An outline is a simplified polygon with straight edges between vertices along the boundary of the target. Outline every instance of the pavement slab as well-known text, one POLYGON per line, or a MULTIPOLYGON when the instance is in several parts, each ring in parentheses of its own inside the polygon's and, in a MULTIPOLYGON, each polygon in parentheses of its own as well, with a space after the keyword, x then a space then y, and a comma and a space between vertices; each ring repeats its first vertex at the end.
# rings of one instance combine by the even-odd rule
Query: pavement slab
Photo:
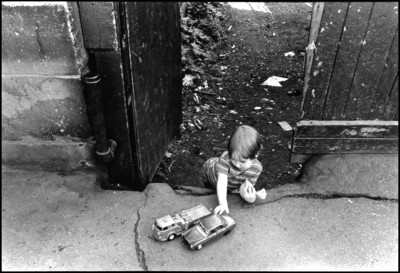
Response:
POLYGON ((374 197, 392 199, 398 199, 398 154, 333 154, 312 157, 304 166, 300 182, 302 189, 312 193, 328 195, 349 195, 353 194, 374 197))
POLYGON ((148 270, 185 270, 189 271, 234 270, 246 271, 255 270, 393 270, 398 267, 398 203, 389 201, 378 201, 366 198, 344 198, 328 199, 293 197, 284 198, 275 202, 260 204, 247 204, 236 194, 227 195, 230 208, 230 216, 237 221, 237 226, 229 235, 207 245, 199 251, 189 249, 180 236, 169 242, 159 242, 152 237, 151 227, 156 218, 201 204, 212 210, 217 204, 216 195, 198 196, 182 195, 175 193, 167 184, 150 184, 146 190, 147 201, 145 206, 140 209, 141 218, 138 229, 139 236, 138 243, 144 254, 143 260, 148 270))
POLYGON ((347 270, 398 271, 398 158, 390 155, 376 155, 371 157, 335 156, 322 156, 305 164, 300 183, 287 184, 267 191, 267 198, 248 205, 238 194, 228 194, 230 215, 238 224, 229 235, 205 245, 201 250, 190 250, 181 236, 169 242, 161 242, 153 239, 152 226, 156 218, 202 204, 212 211, 217 206, 217 197, 214 191, 196 192, 196 188, 174 190, 166 183, 150 183, 144 192, 101 190, 96 173, 87 171, 60 173, 2 167, 2 270, 64 270, 122 270, 145 271, 161 270, 198 271, 221 270, 228 271, 277 270, 281 271, 312 270, 347 270))
POLYGON ((2 166, 2 270, 46 271, 59 270, 65 271, 72 270, 142 270, 136 254, 135 242, 136 238, 135 227, 138 219, 137 211, 146 201, 144 194, 137 192, 109 191, 101 190, 96 180, 96 174, 88 172, 77 172, 66 175, 61 175, 57 173, 7 168, 2 166))

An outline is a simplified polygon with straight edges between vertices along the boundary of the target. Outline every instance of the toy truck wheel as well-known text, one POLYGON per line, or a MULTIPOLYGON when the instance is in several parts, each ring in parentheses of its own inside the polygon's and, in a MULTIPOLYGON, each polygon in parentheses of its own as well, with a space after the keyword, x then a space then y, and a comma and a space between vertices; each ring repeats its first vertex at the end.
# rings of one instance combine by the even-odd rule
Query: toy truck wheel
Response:
POLYGON ((197 246, 197 250, 203 249, 202 248, 203 246, 201 244, 197 246))
POLYGON ((175 234, 171 234, 170 236, 169 234, 168 240, 170 241, 174 239, 175 238, 175 234))

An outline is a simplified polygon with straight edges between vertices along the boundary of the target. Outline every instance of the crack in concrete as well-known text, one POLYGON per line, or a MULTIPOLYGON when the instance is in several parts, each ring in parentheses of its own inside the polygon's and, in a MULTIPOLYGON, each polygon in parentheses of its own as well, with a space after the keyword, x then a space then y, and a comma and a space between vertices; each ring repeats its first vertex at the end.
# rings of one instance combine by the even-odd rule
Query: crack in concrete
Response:
POLYGON ((141 209, 144 207, 146 207, 148 198, 147 194, 145 191, 145 196, 146 198, 145 203, 143 207, 138 208, 137 213, 137 218, 138 218, 135 224, 134 230, 135 236, 135 246, 137 258, 139 263, 141 267, 144 271, 148 271, 148 268, 146 262, 145 255, 144 251, 140 248, 140 245, 138 240, 139 236, 138 229, 139 223, 141 219, 140 210, 141 209))
POLYGON ((300 198, 319 199, 326 200, 330 199, 351 198, 364 198, 373 200, 377 201, 381 201, 398 203, 398 199, 381 197, 377 196, 371 196, 364 194, 337 194, 339 193, 327 195, 314 193, 307 193, 305 194, 295 194, 282 196, 274 200, 273 200, 266 202, 260 202, 259 204, 273 203, 278 201, 284 198, 300 198))

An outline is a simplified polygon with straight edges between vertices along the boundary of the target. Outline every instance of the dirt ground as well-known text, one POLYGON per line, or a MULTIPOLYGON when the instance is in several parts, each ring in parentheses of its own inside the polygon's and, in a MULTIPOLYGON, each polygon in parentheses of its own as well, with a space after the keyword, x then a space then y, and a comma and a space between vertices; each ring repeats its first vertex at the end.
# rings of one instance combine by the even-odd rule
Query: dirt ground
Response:
POLYGON ((301 164, 289 164, 291 132, 282 129, 278 122, 286 121, 293 127, 300 118, 301 95, 295 96, 287 95, 288 91, 302 90, 304 75, 304 53, 307 45, 312 8, 311 3, 299 2, 264 2, 264 11, 238 9, 225 4, 224 25, 226 29, 224 42, 214 50, 219 57, 216 64, 221 70, 215 71, 211 66, 206 70, 205 80, 194 89, 183 92, 183 122, 180 135, 171 142, 167 152, 152 182, 165 182, 173 187, 177 185, 202 186, 199 179, 202 165, 208 158, 218 156, 226 149, 228 139, 235 127, 244 124, 253 126, 261 133, 263 148, 259 157, 264 169, 256 185, 257 190, 262 188, 269 189, 288 183, 294 183, 301 172, 301 164), (260 85, 272 75, 289 79, 281 83, 282 87, 260 85), (284 56, 288 52, 294 52, 295 56, 284 56))

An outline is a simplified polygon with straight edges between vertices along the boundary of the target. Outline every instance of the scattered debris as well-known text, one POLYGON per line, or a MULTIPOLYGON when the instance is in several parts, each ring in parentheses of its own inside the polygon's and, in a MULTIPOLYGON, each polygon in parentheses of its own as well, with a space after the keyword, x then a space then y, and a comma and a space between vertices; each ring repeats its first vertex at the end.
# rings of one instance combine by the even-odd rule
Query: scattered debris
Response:
POLYGON ((198 96, 195 92, 193 98, 196 103, 199 104, 200 104, 200 101, 198 96))
POLYGON ((302 94, 302 90, 300 89, 295 89, 293 90, 289 90, 287 93, 287 95, 292 96, 300 96, 302 94))
POLYGON ((203 123, 197 118, 195 117, 193 120, 194 123, 196 127, 200 130, 204 129, 203 123))
POLYGON ((183 79, 182 85, 183 84, 185 86, 193 86, 194 84, 193 80, 197 78, 198 77, 193 75, 187 74, 186 74, 184 78, 183 79))
POLYGON ((255 109, 253 110, 260 110, 262 108, 258 106, 257 106, 253 108, 255 109))
POLYGON ((262 98, 261 101, 270 102, 274 104, 275 104, 275 101, 270 99, 264 98, 262 98))
POLYGON ((282 127, 282 129, 286 131, 290 131, 294 129, 285 121, 282 121, 277 123, 282 127))
POLYGON ((284 53, 284 55, 285 57, 290 56, 292 57, 296 55, 295 54, 293 51, 288 52, 284 53))
POLYGON ((288 80, 288 78, 285 78, 276 76, 272 76, 267 79, 267 80, 262 83, 261 84, 261 85, 265 85, 277 87, 282 87, 282 84, 281 86, 280 82, 288 80))

